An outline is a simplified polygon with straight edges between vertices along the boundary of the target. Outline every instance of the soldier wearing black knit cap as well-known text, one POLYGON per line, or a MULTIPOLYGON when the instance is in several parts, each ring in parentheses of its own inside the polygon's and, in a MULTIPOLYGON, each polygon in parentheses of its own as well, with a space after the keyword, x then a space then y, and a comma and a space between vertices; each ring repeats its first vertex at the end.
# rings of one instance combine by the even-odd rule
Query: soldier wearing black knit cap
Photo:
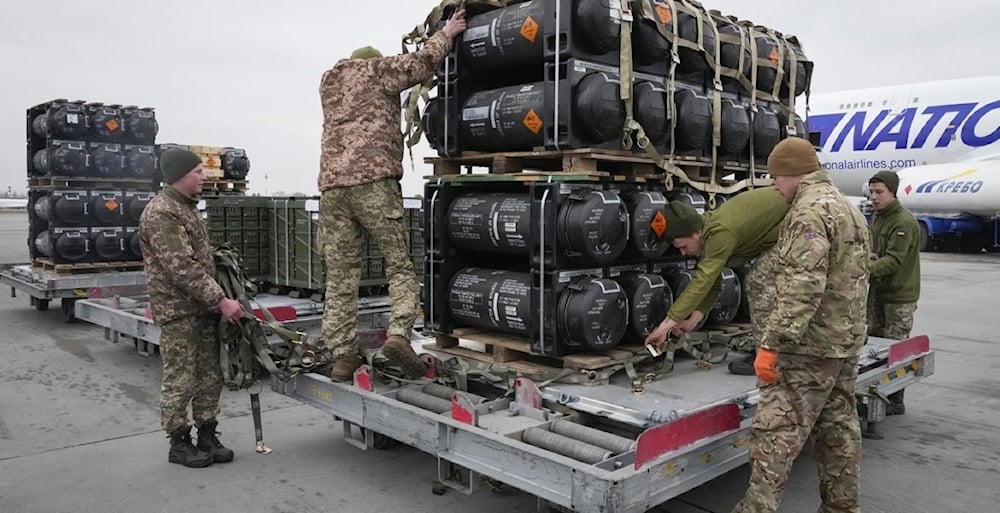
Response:
MULTIPOLYGON (((872 262, 870 267, 871 281, 868 306, 868 335, 900 340, 909 338, 920 292, 920 228, 914 216, 902 206, 896 196, 900 179, 895 172, 886 170, 877 173, 869 180, 869 196, 875 211, 870 227, 873 246, 872 262)), ((885 410, 887 415, 905 414, 904 389, 889 395, 890 403, 885 410)))

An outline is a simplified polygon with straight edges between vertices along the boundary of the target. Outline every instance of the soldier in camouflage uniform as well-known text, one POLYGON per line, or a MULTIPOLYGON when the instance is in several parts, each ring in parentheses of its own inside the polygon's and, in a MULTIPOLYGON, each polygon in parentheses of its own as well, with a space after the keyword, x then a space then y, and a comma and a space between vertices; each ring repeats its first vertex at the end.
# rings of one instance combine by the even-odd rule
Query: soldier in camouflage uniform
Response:
MULTIPOLYGON (((899 340, 909 338, 920 292, 920 228, 914 216, 900 204, 896 196, 899 182, 898 176, 892 171, 880 171, 869 180, 870 199, 875 211, 870 228, 874 249, 870 268, 871 278, 871 288, 869 296, 869 335, 899 340)), ((904 389, 889 395, 890 403, 886 409, 886 415, 905 414, 904 389)))
POLYGON ((362 247, 367 233, 374 238, 385 258, 392 314, 383 354, 410 378, 424 374, 424 366, 410 345, 409 336, 419 310, 419 289, 408 250, 408 230, 405 222, 399 181, 403 174, 400 96, 403 91, 432 77, 450 50, 453 38, 465 30, 464 9, 459 11, 415 53, 385 57, 369 46, 356 50, 350 58, 338 62, 322 76, 319 90, 323 109, 324 121, 318 186, 321 194, 319 243, 322 249, 326 266, 326 292, 323 322, 323 338, 333 357, 332 380, 349 381, 360 364, 356 337, 358 293, 362 247))
MULTIPOLYGON (((690 332, 697 327, 716 302, 721 289, 721 274, 724 267, 735 267, 756 258, 750 274, 755 280, 748 285, 752 321, 756 325, 756 318, 763 318, 773 305, 773 254, 770 250, 777 239, 779 225, 789 209, 788 203, 771 187, 742 192, 729 200, 718 209, 701 215, 689 204, 673 200, 666 209, 667 227, 664 236, 671 239, 684 256, 700 258, 691 282, 674 302, 663 321, 646 339, 646 343, 661 348, 672 331, 690 332)), ((730 371, 739 374, 753 375, 752 360, 730 362, 730 371)), ((748 352, 753 352, 755 347, 747 347, 748 352)), ((760 336, 755 328, 754 339, 760 336)))
POLYGON ((216 431, 222 380, 217 330, 221 315, 231 322, 236 322, 244 313, 239 301, 227 298, 216 281, 212 247, 209 243, 205 224, 196 208, 205 177, 199 156, 186 150, 168 149, 161 156, 161 169, 166 186, 143 210, 139 224, 141 247, 148 284, 152 317, 161 330, 159 345, 163 369, 161 393, 161 426, 171 437, 168 461, 191 467, 203 467, 215 462, 227 462, 233 460, 233 452, 221 444, 216 431), (197 447, 192 443, 187 413, 189 403, 198 433, 197 447))
POLYGON ((776 512, 792 466, 808 437, 813 438, 819 476, 822 513, 845 512, 859 513, 860 428, 854 391, 857 378, 858 353, 864 342, 870 241, 865 218, 830 181, 810 143, 800 138, 788 138, 777 145, 769 157, 767 166, 775 181, 775 187, 791 205, 775 247, 779 265, 776 277, 776 305, 763 328, 762 341, 755 362, 761 396, 751 428, 751 479, 746 493, 733 512, 776 512))

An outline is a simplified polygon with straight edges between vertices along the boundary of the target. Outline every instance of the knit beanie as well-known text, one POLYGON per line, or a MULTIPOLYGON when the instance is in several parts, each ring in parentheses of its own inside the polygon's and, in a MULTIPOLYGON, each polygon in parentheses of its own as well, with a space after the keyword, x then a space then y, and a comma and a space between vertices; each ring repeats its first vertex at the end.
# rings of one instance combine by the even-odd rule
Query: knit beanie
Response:
POLYGON ((885 184, 890 191, 891 191, 894 197, 895 195, 896 197, 899 183, 899 177, 894 171, 888 170, 884 170, 877 173, 869 180, 869 185, 873 182, 879 182, 885 184))
POLYGON ((773 176, 797 176, 819 171, 821 167, 816 151, 810 142, 798 137, 790 137, 781 141, 775 146, 767 160, 767 166, 769 173, 773 176))
POLYGON ((366 46, 357 49, 352 52, 350 59, 363 59, 382 58, 383 54, 378 50, 370 46, 366 46))
POLYGON ((202 164, 201 158, 196 154, 187 150, 176 148, 172 148, 162 152, 160 156, 160 169, 163 176, 164 183, 168 184, 172 184, 190 172, 196 167, 202 164))
POLYGON ((663 236, 668 239, 672 239, 690 236, 696 231, 702 228, 703 224, 703 218, 691 204, 677 200, 672 200, 663 211, 667 221, 667 225, 663 236))

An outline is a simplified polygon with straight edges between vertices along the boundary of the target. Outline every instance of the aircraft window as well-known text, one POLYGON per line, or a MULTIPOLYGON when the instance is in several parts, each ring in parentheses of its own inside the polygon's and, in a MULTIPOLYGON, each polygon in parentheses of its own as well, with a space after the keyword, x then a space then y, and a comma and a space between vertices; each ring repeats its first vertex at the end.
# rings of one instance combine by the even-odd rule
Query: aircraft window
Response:
POLYGON ((916 98, 913 98, 913 103, 915 104, 919 102, 919 98, 918 97, 914 97, 916 98))
POLYGON ((867 104, 868 107, 871 107, 872 106, 872 102, 870 100, 867 104))
POLYGON ((883 100, 883 106, 886 106, 888 102, 887 100, 883 100))

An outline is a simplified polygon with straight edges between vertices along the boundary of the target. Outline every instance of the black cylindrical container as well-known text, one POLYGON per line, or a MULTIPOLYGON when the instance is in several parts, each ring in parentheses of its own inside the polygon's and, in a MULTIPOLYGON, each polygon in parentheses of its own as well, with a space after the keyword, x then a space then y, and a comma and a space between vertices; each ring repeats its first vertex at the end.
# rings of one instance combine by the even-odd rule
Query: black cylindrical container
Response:
POLYGON ((151 177, 158 171, 158 159, 154 146, 126 146, 124 152, 124 164, 123 175, 126 177, 151 177))
POLYGON ((459 196, 452 201, 448 208, 447 221, 447 232, 452 243, 457 247, 480 251, 492 251, 513 254, 527 254, 530 233, 531 201, 529 194, 473 193, 459 196))
POLYGON ((126 224, 132 226, 137 226, 139 222, 142 212, 154 195, 153 193, 130 193, 126 195, 124 211, 126 224))
MULTIPOLYGON (((459 248, 480 251, 493 251, 511 254, 529 254, 532 233, 531 200, 528 194, 470 193, 456 197, 448 208, 447 232, 452 243, 459 248)), ((582 255, 588 261, 599 264, 610 263, 624 251, 628 236, 628 211, 618 194, 612 191, 583 190, 572 193, 559 207, 555 232, 545 235, 546 240, 558 240, 564 254, 582 255)))
POLYGON ((246 178, 250 169, 250 163, 245 150, 234 148, 224 148, 221 159, 221 165, 226 179, 230 179, 241 180, 246 178))
POLYGON ((629 310, 627 337, 635 341, 643 341, 665 317, 673 301, 672 293, 669 286, 664 278, 657 274, 634 272, 626 272, 614 280, 622 285, 628 300, 629 310))
POLYGON ((91 248, 97 260, 107 262, 120 261, 124 259, 126 254, 126 242, 121 229, 116 229, 94 230, 91 234, 91 248))
POLYGON ((676 143, 676 149, 680 151, 701 150, 709 147, 712 141, 713 114, 712 99, 706 95, 682 88, 675 93, 675 100, 677 121, 674 134, 676 143))
POLYGON ((780 119, 777 113, 769 108, 764 106, 759 106, 757 111, 754 116, 753 127, 753 142, 755 155, 759 158, 766 159, 774 148, 782 138, 782 128, 780 119))
POLYGON ((663 85, 649 81, 638 81, 633 88, 633 111, 635 120, 642 126, 651 144, 661 148, 669 142, 670 130, 668 113, 666 109, 666 90, 663 85))
POLYGON ((717 300, 712 309, 706 317, 711 324, 722 325, 730 323, 736 316, 739 310, 741 302, 741 284, 735 272, 729 268, 724 268, 721 274, 722 288, 717 300))
POLYGON ((89 123, 90 135, 94 141, 103 142, 114 142, 119 141, 123 133, 124 121, 120 107, 114 106, 108 106, 97 104, 88 105, 89 115, 89 123))
MULTIPOLYGON (((716 25, 720 35, 734 36, 742 39, 743 43, 742 52, 740 44, 720 41, 720 64, 724 67, 736 71, 748 80, 752 78, 752 69, 753 65, 750 47, 751 42, 747 30, 741 28, 730 19, 722 18, 716 18, 716 25)), ((734 81, 733 77, 723 77, 723 81, 734 81)))
POLYGON ((142 259, 142 253, 141 248, 140 235, 138 230, 134 230, 129 233, 127 237, 127 246, 130 256, 135 259, 142 259))
POLYGON ((557 236, 562 243, 565 253, 580 254, 588 261, 599 264, 610 264, 623 253, 628 242, 629 216, 625 203, 615 191, 586 190, 573 193, 561 205, 557 221, 557 236))
POLYGON ((577 84, 573 101, 573 110, 575 129, 583 139, 591 143, 602 143, 616 138, 621 137, 625 114, 623 104, 620 98, 620 85, 618 79, 603 72, 595 72, 587 75, 577 84))
POLYGON ((158 131, 158 126, 153 109, 149 108, 140 108, 128 107, 123 110, 124 118, 124 135, 126 140, 131 144, 144 145, 153 145, 158 131))
POLYGON ((747 277, 752 267, 752 264, 744 264, 735 269, 740 285, 740 305, 733 320, 740 322, 750 322, 750 306, 747 283, 747 277))
POLYGON ((629 211, 629 237, 632 247, 645 258, 653 259, 662 256, 670 246, 670 240, 662 236, 667 226, 664 211, 668 202, 661 192, 649 191, 638 191, 624 194, 629 211))
POLYGON ((59 103, 53 105, 46 111, 32 120, 32 130, 37 136, 46 138, 78 140, 83 139, 87 131, 87 114, 85 109, 82 105, 75 103, 59 103))
POLYGON ((458 323, 500 331, 528 337, 528 323, 537 318, 537 314, 531 311, 531 279, 528 273, 478 268, 466 268, 458 272, 451 280, 448 290, 448 306, 453 319, 458 323))
POLYGON ((651 5, 654 19, 637 18, 633 25, 633 36, 632 40, 633 56, 636 62, 645 65, 660 63, 669 63, 671 56, 671 41, 663 36, 658 27, 662 27, 663 34, 672 34, 673 28, 673 15, 666 0, 652 0, 651 5))
POLYGON ((699 24, 699 17, 685 9, 681 9, 678 14, 677 18, 679 38, 692 42, 697 43, 701 35, 703 51, 685 47, 679 45, 678 52, 680 60, 678 71, 685 73, 710 70, 710 64, 705 56, 715 56, 717 41, 713 24, 709 15, 702 10, 699 24))
POLYGON ((69 262, 80 262, 86 260, 88 253, 88 244, 85 232, 76 231, 54 234, 49 231, 42 231, 35 239, 35 246, 39 253, 51 258, 69 262))
POLYGON ((87 152, 83 143, 60 143, 38 151, 33 155, 32 164, 36 174, 54 176, 79 176, 87 173, 87 152))
MULTIPOLYGON (((670 269, 663 275, 674 294, 674 301, 680 298, 686 288, 692 281, 695 271, 679 267, 670 269)), ((701 329, 707 322, 709 317, 707 314, 702 320, 694 329, 701 329)))
MULTIPOLYGON (((507 150, 530 149, 544 144, 542 117, 546 108, 543 82, 525 85, 508 87, 474 93, 466 101, 461 111, 461 129, 467 148, 475 150, 491 150, 498 151, 507 150)), ((443 121, 439 126, 443 130, 443 121)), ((443 104, 438 108, 443 109, 443 104)))
POLYGON ((120 145, 116 144, 92 144, 90 150, 90 174, 97 177, 117 177, 121 176, 125 168, 125 160, 122 154, 120 145))
POLYGON ((783 63, 784 75, 781 87, 780 94, 781 98, 787 98, 791 82, 791 74, 792 56, 794 55, 796 59, 795 78, 795 97, 803 94, 808 87, 811 79, 811 64, 807 62, 807 58, 803 52, 801 46, 796 39, 786 39, 786 45, 785 58, 783 63))
POLYGON ((748 145, 751 131, 748 108, 737 100, 729 98, 721 98, 721 104, 722 108, 720 124, 720 146, 719 150, 722 155, 737 155, 743 152, 748 145))
POLYGON ((88 222, 88 208, 86 195, 73 192, 65 192, 54 195, 43 195, 34 204, 34 210, 38 217, 52 224, 63 226, 85 226, 88 222))
MULTIPOLYGON (((468 18, 468 27, 457 44, 460 64, 474 71, 482 71, 539 65, 543 62, 546 35, 558 32, 555 16, 546 14, 554 0, 534 0, 487 12, 468 18)), ((612 0, 576 0, 573 12, 565 12, 561 15, 570 18, 572 43, 589 52, 601 54, 615 50, 619 47, 620 25, 617 6, 613 7, 612 0)), ((560 46, 565 47, 570 42, 563 42, 560 46)), ((549 44, 555 45, 554 37, 549 44)))
POLYGON ((560 291, 557 302, 556 319, 559 337, 582 343, 585 348, 596 351, 605 351, 617 345, 625 335, 628 321, 628 301, 622 287, 612 280, 588 276, 581 276, 572 280, 565 290, 560 291))
POLYGON ((101 191, 91 191, 90 196, 90 204, 91 222, 92 226, 101 227, 122 226, 124 219, 124 214, 121 193, 101 191))

